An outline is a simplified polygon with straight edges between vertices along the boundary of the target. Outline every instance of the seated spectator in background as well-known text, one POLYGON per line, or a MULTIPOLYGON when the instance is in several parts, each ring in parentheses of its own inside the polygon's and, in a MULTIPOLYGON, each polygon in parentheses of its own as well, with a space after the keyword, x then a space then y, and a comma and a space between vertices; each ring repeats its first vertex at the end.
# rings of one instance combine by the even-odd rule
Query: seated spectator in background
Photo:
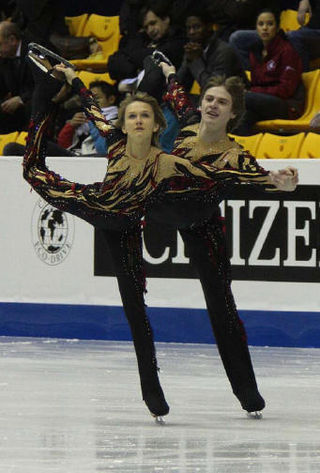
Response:
POLYGON ((279 14, 269 9, 265 9, 257 17, 256 29, 260 40, 252 48, 250 52, 251 76, 251 85, 245 96, 246 104, 246 111, 242 125, 234 131, 235 134, 248 135, 252 133, 254 125, 257 121, 277 118, 288 119, 298 118, 302 114, 304 107, 304 89, 302 81, 302 61, 282 30, 279 29, 279 14))
POLYGON ((26 59, 27 43, 23 37, 19 28, 16 24, 8 21, 4 21, 0 23, 0 134, 16 131, 26 130, 29 122, 31 109, 31 98, 34 85, 32 75, 26 59))
MULTIPOLYGON (((96 127, 86 119, 85 114, 81 111, 75 113, 71 119, 61 130, 57 138, 58 145, 78 155, 95 155, 106 156, 107 152, 106 140, 99 133, 96 127)), ((118 115, 118 108, 115 104, 117 99, 117 93, 113 86, 104 81, 93 81, 89 87, 98 103, 106 119, 111 121, 116 119, 118 115)))
MULTIPOLYGON (((297 17, 298 23, 303 26, 297 30, 291 31, 287 33, 288 38, 294 48, 298 51, 303 63, 303 71, 309 71, 309 60, 320 57, 320 0, 302 0, 299 2, 292 2, 291 6, 286 8, 297 9, 297 17), (305 26, 306 16, 307 12, 310 16, 309 21, 305 26)), ((231 34, 229 41, 232 46, 237 50, 244 68, 250 70, 249 53, 252 43, 258 39, 257 30, 238 30, 231 34)))
POLYGON ((234 76, 239 76, 246 82, 246 77, 245 72, 236 53, 230 45, 218 37, 217 32, 213 32, 213 23, 208 13, 201 4, 190 9, 186 17, 185 22, 187 41, 184 47, 184 55, 182 64, 177 73, 178 79, 185 87, 189 92, 195 79, 201 87, 214 75, 223 75, 227 77, 234 76))
MULTIPOLYGON (((78 111, 73 114, 71 119, 65 124, 58 134, 57 141, 48 141, 46 154, 49 156, 106 156, 107 152, 106 140, 99 133, 95 126, 90 121, 89 123, 82 111, 78 111)), ((117 119, 118 113, 118 108, 115 104, 117 101, 118 96, 117 92, 113 86, 104 81, 95 81, 90 84, 90 89, 94 95, 106 119, 112 121, 117 119)), ((3 155, 12 156, 22 156, 25 152, 25 146, 15 142, 6 144, 3 151, 3 155)))
POLYGON ((136 77, 140 71, 144 69, 143 60, 156 49, 164 53, 172 62, 176 67, 180 66, 183 55, 183 47, 185 40, 183 33, 180 29, 171 24, 169 14, 169 3, 165 0, 161 0, 149 4, 141 9, 139 15, 141 24, 143 31, 131 36, 127 38, 124 44, 120 42, 119 50, 109 57, 107 68, 112 79, 119 81, 124 79, 136 77))
POLYGON ((320 0, 300 0, 297 16, 298 21, 301 26, 298 30, 292 31, 287 34, 290 41, 302 58, 304 71, 308 71, 310 60, 320 58, 320 0), (309 21, 305 26, 306 14, 309 13, 309 21))

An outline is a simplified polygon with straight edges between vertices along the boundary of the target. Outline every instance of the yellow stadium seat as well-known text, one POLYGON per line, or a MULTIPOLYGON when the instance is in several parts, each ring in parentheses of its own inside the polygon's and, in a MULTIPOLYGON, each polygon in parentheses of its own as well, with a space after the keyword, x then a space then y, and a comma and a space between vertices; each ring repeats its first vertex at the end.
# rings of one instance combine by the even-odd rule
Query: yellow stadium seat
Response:
POLYGON ((83 32, 83 36, 91 36, 97 39, 102 51, 95 56, 90 57, 86 59, 76 59, 71 61, 79 70, 99 71, 105 71, 107 66, 107 61, 109 56, 118 50, 120 38, 119 16, 108 17, 95 14, 91 14, 86 23, 83 32))
MULTIPOLYGON (((296 30, 300 28, 301 26, 298 21, 297 18, 297 10, 289 9, 285 10, 283 10, 280 15, 280 28, 284 30, 286 32, 296 30)), ((309 20, 309 15, 307 12, 305 22, 306 24, 309 20)))
POLYGON ((238 143, 253 156, 256 156, 257 150, 263 136, 263 133, 259 133, 254 135, 248 136, 236 136, 238 135, 229 134, 229 136, 235 140, 238 143))
POLYGON ((86 87, 89 87, 90 83, 94 81, 104 81, 112 85, 114 85, 116 81, 115 81, 111 79, 109 74, 107 73, 97 73, 86 71, 85 72, 84 70, 79 72, 78 76, 82 81, 86 87))
POLYGON ((299 155, 300 158, 307 159, 320 158, 320 134, 319 134, 311 132, 306 135, 306 136, 302 144, 299 155))
POLYGON ((282 132, 287 131, 293 132, 308 131, 310 121, 315 114, 319 111, 320 105, 320 69, 308 72, 302 74, 302 79, 306 90, 305 109, 303 115, 297 119, 293 120, 289 120, 279 119, 260 121, 256 123, 256 128, 262 131, 262 130, 282 132))
POLYGON ((20 132, 17 137, 16 142, 17 143, 25 146, 26 144, 26 140, 28 133, 29 132, 20 132))
POLYGON ((11 142, 15 142, 18 136, 19 131, 18 133, 17 131, 15 132, 14 132, 7 134, 0 135, 0 156, 2 156, 3 149, 5 145, 11 142))
POLYGON ((65 23, 68 27, 70 35, 75 36, 83 36, 83 32, 89 15, 87 14, 82 14, 82 15, 70 17, 65 17, 65 23))
POLYGON ((304 133, 299 133, 294 135, 286 136, 282 136, 269 133, 265 133, 262 138, 258 147, 256 154, 256 159, 297 159, 300 155, 300 151, 305 135, 304 133))

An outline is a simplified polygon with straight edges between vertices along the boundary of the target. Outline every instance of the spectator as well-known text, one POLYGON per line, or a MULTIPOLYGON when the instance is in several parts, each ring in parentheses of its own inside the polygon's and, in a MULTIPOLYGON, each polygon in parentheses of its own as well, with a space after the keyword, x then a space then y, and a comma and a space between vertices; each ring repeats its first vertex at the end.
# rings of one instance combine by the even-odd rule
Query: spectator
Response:
POLYGON ((27 44, 16 24, 8 21, 0 22, 0 133, 9 133, 13 131, 26 130, 30 116, 31 99, 33 88, 33 79, 26 60, 27 44))
POLYGON ((108 71, 112 79, 119 81, 129 78, 135 78, 140 71, 144 69, 143 60, 156 49, 161 51, 179 68, 183 55, 183 46, 185 41, 183 33, 176 27, 171 24, 168 14, 169 5, 162 0, 143 7, 140 11, 140 21, 143 31, 131 36, 129 40, 119 46, 119 50, 109 57, 108 66, 108 71))
POLYGON ((298 54, 294 49, 284 33, 279 28, 279 15, 269 9, 265 9, 257 17, 256 29, 259 39, 250 52, 251 76, 251 85, 250 90, 246 92, 246 111, 242 125, 234 133, 246 135, 253 133, 253 126, 257 121, 276 118, 289 119, 296 119, 302 114, 304 107, 304 90, 302 80, 302 62, 298 54))
MULTIPOLYGON (((68 122, 63 127, 58 134, 57 141, 48 140, 46 152, 48 156, 105 156, 107 153, 106 139, 101 136, 92 123, 87 121, 82 111, 76 111, 68 122)), ((117 92, 113 86, 104 81, 95 81, 90 84, 90 89, 102 110, 102 112, 106 119, 112 122, 118 117, 118 108, 115 104, 117 100, 117 92)), ((18 143, 11 142, 4 146, 3 155, 12 156, 23 156, 25 152, 25 146, 18 143)))
MULTIPOLYGON (((61 130, 58 136, 58 145, 76 154, 85 155, 96 155, 105 156, 107 153, 106 141, 99 133, 92 123, 88 122, 83 112, 81 111, 75 113, 72 118, 61 130)), ((98 103, 101 109, 103 114, 108 121, 112 121, 116 119, 118 114, 118 109, 115 104, 117 94, 113 86, 103 81, 95 81, 90 84, 90 89, 98 103)))
MULTIPOLYGON (((309 60, 320 57, 320 0, 301 0, 299 3, 293 2, 294 3, 285 7, 293 9, 298 8, 297 15, 298 23, 303 26, 297 30, 288 32, 288 38, 292 45, 297 50, 303 61, 303 71, 309 71, 309 60), (309 21, 305 26, 306 16, 307 12, 310 16, 309 21)), ((229 41, 232 46, 237 50, 244 68, 250 69, 249 56, 250 45, 257 40, 258 36, 256 30, 238 30, 231 34, 229 41)), ((285 6, 285 1, 281 3, 285 6)))
POLYGON ((229 44, 217 37, 217 32, 213 32, 213 23, 207 12, 201 6, 190 9, 185 21, 186 33, 188 41, 184 47, 184 55, 182 64, 177 74, 179 80, 189 92, 195 79, 201 87, 207 82, 212 75, 239 76, 246 82, 246 76, 239 59, 237 55, 229 44))
POLYGON ((297 16, 298 21, 301 26, 298 30, 292 31, 288 33, 288 37, 293 46, 298 52, 302 58, 304 71, 309 71, 309 63, 311 59, 320 58, 320 0, 301 0, 299 4, 297 16), (306 14, 309 14, 309 21, 305 26, 306 14))

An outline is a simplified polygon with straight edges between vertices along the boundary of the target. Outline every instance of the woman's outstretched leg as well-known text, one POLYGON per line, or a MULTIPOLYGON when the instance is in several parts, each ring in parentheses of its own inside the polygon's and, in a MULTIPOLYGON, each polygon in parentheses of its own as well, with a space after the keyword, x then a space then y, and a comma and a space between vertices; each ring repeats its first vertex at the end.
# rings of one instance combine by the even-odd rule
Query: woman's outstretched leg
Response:
POLYGON ((145 279, 142 256, 142 246, 141 231, 139 227, 134 227, 122 232, 106 230, 101 230, 106 243, 110 249, 125 314, 131 330, 138 366, 143 400, 144 400, 151 413, 155 416, 161 416, 166 415, 169 411, 169 407, 166 401, 159 381, 156 354, 154 345, 152 328, 146 313, 144 299, 145 279))

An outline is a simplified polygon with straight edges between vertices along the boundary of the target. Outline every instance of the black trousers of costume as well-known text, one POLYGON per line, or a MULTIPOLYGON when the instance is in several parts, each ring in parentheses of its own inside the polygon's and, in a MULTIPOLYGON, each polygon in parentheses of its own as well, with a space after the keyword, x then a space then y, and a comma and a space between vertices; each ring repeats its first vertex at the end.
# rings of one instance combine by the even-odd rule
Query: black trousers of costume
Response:
POLYGON ((235 395, 243 400, 243 394, 247 392, 253 392, 257 391, 257 386, 247 343, 246 333, 238 314, 231 290, 230 263, 226 250, 226 245, 222 222, 219 218, 215 217, 209 222, 193 228, 179 230, 190 256, 191 262, 198 272, 205 298, 210 320, 218 348, 225 370, 235 395))
MULTIPOLYGON (((202 286, 213 331, 222 361, 233 391, 241 402, 245 393, 258 391, 247 342, 245 330, 237 312, 230 286, 230 264, 226 251, 225 238, 221 221, 216 217, 211 221, 195 227, 179 230, 188 250, 192 264, 197 268, 202 286)), ((131 331, 137 359, 143 398, 150 392, 162 393, 158 375, 157 363, 152 330, 146 313, 144 301, 144 283, 145 279, 143 265, 141 231, 138 227, 121 232, 117 231, 103 230, 103 235, 111 253, 123 306, 131 331)))
POLYGON ((110 250, 113 262, 125 314, 131 330, 138 365, 143 399, 150 393, 163 395, 158 376, 158 370, 152 330, 149 320, 146 313, 144 300, 145 278, 142 256, 142 242, 141 229, 136 226, 124 231, 118 231, 102 230, 103 237, 110 250))

